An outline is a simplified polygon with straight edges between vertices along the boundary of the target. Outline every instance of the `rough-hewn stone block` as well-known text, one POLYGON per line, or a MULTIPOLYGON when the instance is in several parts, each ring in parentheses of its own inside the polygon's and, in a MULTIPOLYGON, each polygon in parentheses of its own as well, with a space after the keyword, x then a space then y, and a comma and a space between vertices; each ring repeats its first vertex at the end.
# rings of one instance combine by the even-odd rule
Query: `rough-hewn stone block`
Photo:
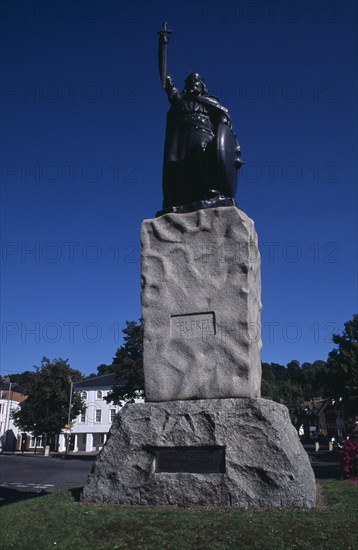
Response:
POLYGON ((220 207, 183 214, 169 214, 143 222, 141 231, 142 251, 142 313, 144 324, 144 363, 146 396, 149 401, 166 401, 178 399, 200 399, 260 396, 261 370, 261 341, 260 322, 261 298, 260 260, 254 223, 245 213, 236 207, 220 207))
POLYGON ((291 423, 286 407, 268 400, 243 398, 135 404, 127 404, 117 416, 112 426, 108 440, 100 454, 84 488, 82 501, 129 505, 206 505, 248 507, 312 507, 315 503, 315 478, 308 458, 291 423), (162 464, 158 469, 158 456, 162 464), (218 456, 211 457, 210 450, 218 456))

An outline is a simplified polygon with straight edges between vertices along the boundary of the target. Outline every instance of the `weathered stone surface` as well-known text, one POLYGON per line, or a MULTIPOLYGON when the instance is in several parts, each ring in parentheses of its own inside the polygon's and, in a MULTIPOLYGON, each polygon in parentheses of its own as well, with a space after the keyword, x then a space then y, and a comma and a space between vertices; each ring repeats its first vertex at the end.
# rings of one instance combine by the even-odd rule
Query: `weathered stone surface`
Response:
POLYGON ((315 503, 315 479, 309 460, 290 421, 286 407, 268 400, 243 398, 135 404, 126 405, 115 419, 106 444, 100 454, 84 488, 82 501, 130 505, 206 505, 248 507, 312 507, 315 503), (202 448, 219 447, 224 449, 225 456, 224 473, 158 473, 155 455, 157 449, 191 447, 202 448))
POLYGON ((260 258, 253 221, 240 209, 234 207, 221 207, 182 214, 168 214, 156 219, 144 220, 141 231, 142 249, 142 315, 144 323, 144 364, 146 396, 148 401, 160 401, 240 397, 259 397, 261 378, 261 341, 260 322, 261 300, 260 258))

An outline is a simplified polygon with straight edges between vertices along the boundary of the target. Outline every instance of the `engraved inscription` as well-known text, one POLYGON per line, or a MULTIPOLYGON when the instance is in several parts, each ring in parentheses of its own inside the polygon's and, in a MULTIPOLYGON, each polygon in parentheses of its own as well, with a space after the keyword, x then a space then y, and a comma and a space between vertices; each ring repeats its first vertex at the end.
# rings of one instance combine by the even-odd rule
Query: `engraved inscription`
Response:
POLYGON ((213 312, 207 313, 184 315, 172 316, 170 320, 170 330, 172 338, 198 338, 205 339, 215 334, 215 316, 213 312))
POLYGON ((156 473, 201 473, 205 474, 214 473, 225 473, 225 448, 216 446, 208 447, 187 447, 159 448, 155 449, 156 469, 156 473))

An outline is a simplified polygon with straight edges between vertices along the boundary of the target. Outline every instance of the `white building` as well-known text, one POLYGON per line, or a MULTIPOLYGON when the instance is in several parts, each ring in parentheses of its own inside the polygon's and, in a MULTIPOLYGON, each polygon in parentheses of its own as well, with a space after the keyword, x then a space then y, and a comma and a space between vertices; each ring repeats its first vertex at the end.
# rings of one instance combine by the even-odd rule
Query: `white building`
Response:
MULTIPOLYGON (((86 404, 86 411, 73 422, 70 432, 70 439, 69 450, 72 452, 85 452, 90 453, 99 451, 105 442, 112 423, 117 412, 121 409, 124 404, 118 405, 106 402, 105 397, 112 389, 114 378, 114 373, 96 377, 81 381, 75 384, 75 391, 79 391, 86 404)), ((65 452, 66 448, 66 441, 68 434, 60 434, 59 441, 59 452, 65 452)), ((144 401, 141 397, 134 401, 139 403, 144 401)))
POLYGON ((26 390, 20 386, 16 384, 0 380, 0 450, 5 451, 16 451, 18 439, 21 439, 21 430, 17 427, 15 425, 12 418, 12 413, 16 411, 19 407, 21 402, 27 399, 26 390))

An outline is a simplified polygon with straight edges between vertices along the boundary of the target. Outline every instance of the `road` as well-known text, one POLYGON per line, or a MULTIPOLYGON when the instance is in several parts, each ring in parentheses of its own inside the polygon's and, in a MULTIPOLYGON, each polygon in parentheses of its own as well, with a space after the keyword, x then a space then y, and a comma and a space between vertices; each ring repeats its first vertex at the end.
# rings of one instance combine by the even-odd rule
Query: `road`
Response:
POLYGON ((95 460, 95 456, 68 458, 33 456, 11 455, 0 455, 0 505, 8 502, 12 502, 37 495, 82 487, 83 486, 95 460))
POLYGON ((316 479, 339 479, 342 473, 341 468, 339 462, 339 451, 337 450, 330 452, 327 445, 321 446, 319 451, 315 453, 314 445, 304 445, 304 447, 309 456, 311 463, 313 469, 315 474, 316 479))
MULTIPOLYGON (((95 460, 95 456, 70 456, 66 458, 54 457, 11 455, 0 455, 0 505, 8 504, 19 500, 49 493, 83 487, 88 475, 95 460)), ((340 471, 337 453, 323 449, 316 453, 312 444, 305 447, 309 455, 314 472, 317 479, 339 479, 340 471)))

